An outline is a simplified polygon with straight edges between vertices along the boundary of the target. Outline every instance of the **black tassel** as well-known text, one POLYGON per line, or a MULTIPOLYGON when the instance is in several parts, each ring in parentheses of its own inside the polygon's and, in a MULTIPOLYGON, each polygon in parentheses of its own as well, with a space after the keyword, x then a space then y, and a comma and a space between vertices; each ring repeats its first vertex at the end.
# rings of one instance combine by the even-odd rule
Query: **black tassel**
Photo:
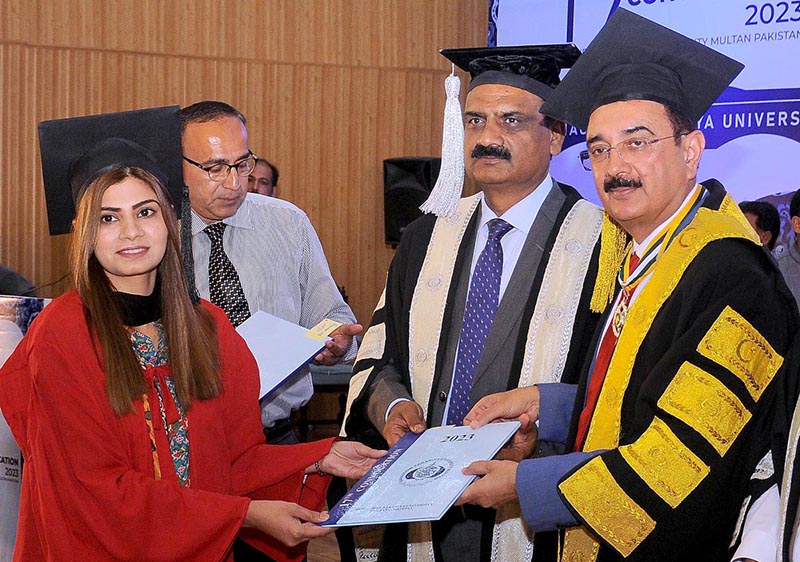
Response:
POLYGON ((184 185, 183 187, 180 214, 181 220, 181 251, 183 260, 184 274, 192 304, 196 304, 200 301, 200 296, 197 290, 195 280, 191 230, 191 206, 188 187, 184 185))

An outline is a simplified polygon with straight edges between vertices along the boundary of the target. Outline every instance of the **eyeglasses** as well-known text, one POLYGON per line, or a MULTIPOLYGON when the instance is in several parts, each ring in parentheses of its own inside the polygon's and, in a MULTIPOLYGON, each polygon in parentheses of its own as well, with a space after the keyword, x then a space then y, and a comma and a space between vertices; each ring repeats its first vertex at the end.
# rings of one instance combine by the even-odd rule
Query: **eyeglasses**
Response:
POLYGON ((258 158, 250 151, 248 151, 248 156, 241 160, 233 164, 221 163, 216 163, 208 166, 203 165, 184 156, 183 159, 189 163, 206 172, 211 180, 217 182, 222 182, 226 180, 230 173, 231 169, 235 169, 238 176, 248 176, 255 168, 258 158))
POLYGON ((579 157, 583 167, 587 172, 592 170, 592 164, 597 165, 602 163, 610 159, 612 149, 616 150, 619 157, 626 162, 630 164, 636 164, 645 160, 652 154, 652 146, 661 141, 668 139, 676 139, 689 133, 687 132, 683 132, 660 138, 653 139, 640 137, 627 139, 613 146, 602 144, 594 144, 587 150, 580 152, 579 157))

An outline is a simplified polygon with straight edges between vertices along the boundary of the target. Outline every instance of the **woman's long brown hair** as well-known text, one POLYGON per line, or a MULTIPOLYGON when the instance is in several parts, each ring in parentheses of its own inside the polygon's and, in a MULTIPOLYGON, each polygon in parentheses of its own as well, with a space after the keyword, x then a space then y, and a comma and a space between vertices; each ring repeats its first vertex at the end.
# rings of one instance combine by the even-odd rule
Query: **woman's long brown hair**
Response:
POLYGON ((153 189, 160 206, 168 235, 165 254, 157 269, 161 288, 162 318, 173 382, 181 405, 188 411, 193 400, 211 398, 221 393, 220 364, 216 328, 211 314, 200 304, 192 305, 183 273, 178 222, 164 187, 155 176, 139 168, 117 167, 101 175, 88 186, 79 200, 70 249, 70 262, 75 285, 81 298, 97 355, 106 375, 106 392, 114 412, 120 416, 133 411, 133 403, 146 392, 145 378, 123 323, 122 312, 112 296, 113 287, 94 253, 100 221, 103 193, 110 187, 128 178, 138 179, 153 189), (101 359, 98 344, 102 351, 101 359))

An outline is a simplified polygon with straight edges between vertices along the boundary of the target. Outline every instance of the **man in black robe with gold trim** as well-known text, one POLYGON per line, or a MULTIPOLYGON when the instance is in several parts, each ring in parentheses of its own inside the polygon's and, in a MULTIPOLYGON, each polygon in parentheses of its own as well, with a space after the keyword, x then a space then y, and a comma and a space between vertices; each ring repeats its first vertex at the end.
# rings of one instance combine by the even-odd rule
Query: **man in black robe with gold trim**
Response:
POLYGON ((475 463, 467 471, 482 476, 459 501, 492 506, 518 496, 526 520, 535 531, 561 528, 561 560, 728 560, 750 498, 752 474, 770 477, 769 445, 774 406, 781 401, 786 355, 798 324, 789 290, 734 201, 717 181, 695 181, 705 140, 694 124, 743 67, 738 62, 621 8, 610 19, 541 111, 587 130, 587 150, 581 157, 591 169, 608 218, 621 228, 622 238, 602 240, 601 258, 613 256, 620 269, 616 286, 607 291, 613 305, 605 315, 580 386, 548 385, 512 391, 482 399, 465 419, 475 427, 497 418, 539 419, 539 438, 564 439, 574 453, 516 463, 497 461, 475 463), (571 426, 558 422, 569 409, 574 411, 571 426))

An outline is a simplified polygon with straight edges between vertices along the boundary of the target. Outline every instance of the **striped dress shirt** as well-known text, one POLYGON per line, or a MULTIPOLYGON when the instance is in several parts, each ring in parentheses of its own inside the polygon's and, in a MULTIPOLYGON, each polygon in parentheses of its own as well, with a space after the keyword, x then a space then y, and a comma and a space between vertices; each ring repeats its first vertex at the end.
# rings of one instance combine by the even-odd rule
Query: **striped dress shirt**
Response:
MULTIPOLYGON (((239 276, 251 313, 261 310, 297 324, 310 328, 326 318, 345 323, 355 323, 355 318, 350 308, 344 301, 332 277, 319 239, 305 212, 287 201, 249 193, 237 213, 223 221, 227 224, 223 239, 223 247, 239 276)), ((311 376, 307 369, 303 374, 288 381, 261 405, 262 421, 265 427, 269 428, 309 401, 313 393, 311 376)), ((198 291, 203 298, 210 299, 208 270, 211 244, 203 230, 207 224, 192 210, 192 238, 195 276, 198 291)), ((342 360, 349 360, 355 356, 356 347, 354 343, 342 360)))

